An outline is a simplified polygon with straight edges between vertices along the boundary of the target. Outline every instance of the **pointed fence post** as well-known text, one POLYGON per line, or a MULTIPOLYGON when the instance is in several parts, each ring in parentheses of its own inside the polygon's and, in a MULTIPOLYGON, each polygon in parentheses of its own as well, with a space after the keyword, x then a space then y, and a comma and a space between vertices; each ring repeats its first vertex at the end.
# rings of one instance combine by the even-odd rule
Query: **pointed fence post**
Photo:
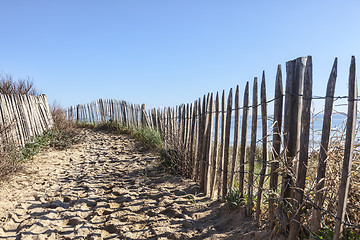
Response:
POLYGON ((206 128, 208 124, 206 122, 207 120, 206 115, 207 117, 206 111, 207 113, 207 106, 208 100, 206 103, 206 98, 204 94, 203 102, 202 117, 201 136, 202 134, 201 141, 202 139, 201 146, 201 155, 200 164, 199 187, 202 192, 204 189, 205 184, 204 180, 206 165, 205 167, 206 161, 206 128))
POLYGON ((352 56, 350 68, 349 73, 349 83, 348 104, 348 108, 346 130, 346 135, 344 155, 342 171, 341 180, 339 188, 339 196, 337 212, 337 217, 335 225, 334 234, 334 240, 338 240, 341 235, 343 226, 342 221, 344 220, 346 207, 347 203, 350 179, 351 173, 350 175, 352 164, 353 154, 355 135, 355 128, 356 126, 358 93, 357 84, 356 67, 355 58, 356 57, 352 56))
POLYGON ((202 121, 202 110, 201 106, 202 106, 201 102, 201 98, 198 99, 197 120, 197 140, 198 144, 197 148, 196 165, 195 178, 194 176, 195 181, 198 181, 200 173, 201 162, 202 158, 202 142, 203 144, 202 138, 203 134, 202 121))
MULTIPOLYGON (((337 58, 335 58, 331 73, 329 79, 327 86, 325 105, 323 121, 321 140, 319 159, 317 174, 316 183, 316 191, 314 204, 322 209, 324 201, 324 196, 323 189, 325 184, 326 166, 327 153, 328 149, 331 130, 332 117, 335 87, 337 75, 337 58)), ((316 233, 320 230, 320 226, 322 218, 321 212, 317 208, 313 208, 311 223, 311 230, 316 233)))
POLYGON ((207 195, 211 194, 210 193, 210 179, 212 168, 211 164, 212 148, 213 143, 212 139, 213 127, 213 108, 214 104, 213 99, 213 93, 211 93, 210 96, 208 104, 207 115, 207 123, 208 125, 206 127, 207 131, 206 136, 207 140, 206 141, 206 153, 205 162, 206 160, 205 169, 205 178, 204 182, 205 184, 204 189, 204 193, 207 195))
POLYGON ((233 153, 232 160, 232 164, 230 180, 230 184, 229 189, 233 188, 235 179, 235 173, 237 161, 238 153, 239 131, 240 111, 239 106, 240 108, 240 105, 239 86, 240 85, 237 85, 235 95, 235 108, 234 112, 235 116, 234 131, 233 153))
POLYGON ((221 132, 220 151, 220 157, 218 167, 218 195, 221 196, 222 194, 222 183, 224 160, 224 154, 225 136, 225 91, 224 89, 222 93, 221 110, 221 132))
POLYGON ((222 192, 222 196, 226 196, 228 192, 228 173, 229 155, 230 135, 231 122, 232 102, 232 89, 230 89, 227 106, 226 119, 225 136, 224 155, 223 177, 222 182, 223 187, 222 192))
POLYGON ((239 172, 239 191, 242 198, 244 195, 244 187, 245 167, 246 148, 247 134, 248 123, 249 113, 249 82, 247 82, 246 85, 244 93, 243 109, 242 120, 241 141, 240 145, 239 172))
POLYGON ((257 225, 260 225, 260 217, 261 211, 262 197, 263 187, 265 179, 266 170, 268 162, 268 123, 267 108, 266 87, 265 76, 265 72, 263 72, 261 86, 261 107, 262 129, 262 167, 260 173, 260 177, 258 187, 257 197, 256 212, 256 221, 257 225))
POLYGON ((212 165, 211 163, 212 169, 210 181, 210 197, 212 200, 215 196, 215 186, 216 180, 218 176, 217 165, 218 167, 218 162, 219 148, 218 144, 219 140, 219 95, 217 91, 215 102, 215 123, 214 142, 214 147, 212 159, 212 165))
POLYGON ((254 167, 255 159, 256 143, 257 123, 258 93, 257 95, 258 90, 257 83, 257 77, 254 78, 253 87, 252 109, 252 122, 251 137, 251 141, 249 155, 249 163, 248 184, 248 190, 247 211, 247 216, 252 216, 253 200, 253 192, 254 184, 253 180, 254 176, 254 167))
POLYGON ((274 115, 273 132, 273 147, 272 151, 273 157, 271 164, 271 168, 269 188, 270 188, 269 205, 269 211, 270 229, 273 229, 275 225, 276 219, 275 211, 276 211, 275 199, 277 199, 278 179, 278 173, 281 150, 281 136, 282 122, 283 100, 283 93, 282 80, 281 65, 278 65, 277 74, 276 76, 275 87, 274 115))
POLYGON ((76 123, 80 123, 80 116, 81 110, 81 106, 79 103, 77 106, 76 119, 76 123))
POLYGON ((291 187, 294 186, 293 179, 296 174, 296 166, 293 165, 298 157, 300 142, 301 115, 302 105, 302 98, 300 97, 303 93, 303 87, 305 68, 307 57, 301 57, 286 63, 286 71, 287 75, 286 80, 286 89, 284 113, 284 140, 285 152, 284 169, 282 179, 281 197, 279 205, 280 211, 284 213, 280 215, 285 218, 279 220, 283 228, 287 227, 289 223, 289 219, 287 219, 288 214, 286 212, 289 204, 292 204, 293 192, 291 187))
POLYGON ((296 178, 296 182, 294 194, 295 201, 294 202, 294 215, 290 222, 290 227, 289 240, 294 240, 298 239, 300 228, 300 218, 302 211, 305 185, 308 163, 309 139, 310 131, 311 113, 312 91, 312 60, 311 56, 308 56, 305 69, 304 83, 303 102, 301 118, 301 128, 300 145, 300 149, 298 165, 296 178))

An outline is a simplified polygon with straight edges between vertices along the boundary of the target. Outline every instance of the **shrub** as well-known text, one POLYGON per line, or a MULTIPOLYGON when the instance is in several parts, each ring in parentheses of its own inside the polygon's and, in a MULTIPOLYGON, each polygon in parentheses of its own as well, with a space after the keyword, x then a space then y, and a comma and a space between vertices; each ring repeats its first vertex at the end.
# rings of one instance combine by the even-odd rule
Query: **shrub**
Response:
POLYGON ((159 132, 153 129, 149 128, 145 127, 147 128, 141 128, 133 130, 133 134, 135 138, 143 144, 145 149, 159 149, 162 145, 162 140, 161 136, 159 132))
POLYGON ((245 203, 245 199, 241 196, 239 189, 234 189, 230 191, 224 198, 227 204, 231 206, 229 207, 237 207, 244 204, 245 203))
POLYGON ((17 81, 13 79, 11 75, 6 75, 0 74, 0 93, 12 95, 13 94, 24 94, 36 96, 42 94, 37 91, 34 85, 33 79, 32 81, 29 77, 28 77, 24 79, 18 79, 17 81))

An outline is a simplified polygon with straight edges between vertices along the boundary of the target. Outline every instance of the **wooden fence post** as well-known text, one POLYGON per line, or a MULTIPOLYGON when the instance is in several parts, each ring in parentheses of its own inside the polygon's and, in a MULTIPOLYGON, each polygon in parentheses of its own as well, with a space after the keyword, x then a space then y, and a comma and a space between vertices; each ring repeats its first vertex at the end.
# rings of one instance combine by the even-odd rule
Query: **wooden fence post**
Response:
POLYGON ((218 195, 220 196, 222 193, 222 182, 223 170, 224 162, 223 164, 224 158, 224 153, 225 135, 225 91, 224 89, 222 93, 221 110, 221 132, 220 151, 220 157, 218 167, 218 195))
POLYGON ((215 102, 215 123, 214 142, 214 150, 212 158, 212 163, 211 165, 213 169, 212 170, 210 180, 211 181, 210 186, 210 198, 213 199, 215 195, 215 185, 217 177, 218 156, 219 150, 218 141, 219 143, 219 95, 217 91, 215 102))
MULTIPOLYGON (((337 75, 337 58, 335 58, 331 73, 328 81, 326 95, 324 114, 323 121, 321 140, 318 166, 316 182, 316 191, 314 204, 321 208, 323 207, 324 197, 323 190, 325 183, 326 168, 326 164, 327 154, 330 136, 331 131, 331 127, 333 107, 335 87, 337 75)), ((317 208, 313 208, 311 223, 311 230, 314 232, 319 232, 321 225, 320 227, 322 217, 321 213, 317 208)))
POLYGON ((276 209, 275 200, 277 197, 278 179, 278 175, 279 163, 281 151, 281 134, 282 122, 283 100, 283 91, 282 80, 281 65, 278 65, 275 84, 275 91, 274 112, 273 135, 273 147, 272 151, 273 157, 271 164, 271 171, 269 187, 270 188, 269 205, 269 213, 270 229, 274 229, 276 219, 275 212, 276 209))
POLYGON ((342 171, 341 180, 339 188, 339 196, 337 212, 337 217, 335 225, 334 234, 334 240, 338 240, 342 232, 343 225, 342 222, 344 219, 347 202, 351 172, 353 153, 354 146, 355 132, 357 113, 357 84, 356 67, 355 58, 356 57, 352 56, 350 68, 349 73, 349 79, 348 108, 346 130, 346 134, 344 155, 342 171))
POLYGON ((249 82, 247 82, 246 85, 244 93, 243 109, 242 120, 241 140, 240 147, 240 157, 239 162, 240 160, 239 167, 239 191, 242 198, 244 195, 244 187, 245 167, 246 148, 247 134, 249 110, 249 82))
POLYGON ((105 112, 105 107, 103 99, 99 99, 100 109, 101 116, 102 122, 103 123, 107 122, 106 121, 105 112))
MULTIPOLYGON (((254 166, 255 158, 256 144, 257 122, 257 118, 258 98, 257 77, 254 78, 253 87, 252 109, 252 124, 251 137, 251 141, 249 155, 249 164, 248 185, 248 189, 247 210, 247 214, 248 216, 252 216, 253 201, 253 192, 254 184, 253 180, 254 172, 254 166)), ((247 127, 246 124, 245 127, 247 127)))
POLYGON ((256 222, 259 226, 260 224, 261 205, 262 203, 262 192, 265 179, 266 170, 268 162, 268 127, 267 108, 266 87, 265 76, 265 72, 263 72, 261 86, 261 104, 262 126, 262 167, 260 173, 260 177, 258 187, 257 197, 256 212, 256 222))
POLYGON ((201 125, 201 145, 201 157, 199 160, 199 182, 200 190, 204 190, 204 182, 205 168, 205 164, 204 160, 205 156, 205 151, 206 146, 205 141, 206 143, 205 132, 206 113, 206 98, 204 94, 202 105, 201 125))
POLYGON ((302 212, 302 208, 304 193, 308 161, 308 153, 309 143, 311 107, 312 97, 312 60, 311 56, 308 56, 306 64, 304 80, 304 85, 303 102, 301 118, 300 150, 297 171, 296 177, 296 181, 294 199, 295 199, 294 204, 293 217, 290 222, 290 228, 289 239, 293 240, 297 239, 299 234, 300 228, 300 217, 302 212))
MULTIPOLYGON (((281 199, 280 205, 281 211, 285 211, 283 204, 287 205, 289 200, 293 197, 291 185, 293 187, 293 178, 296 174, 294 170, 294 160, 298 157, 300 141, 301 114, 302 104, 302 100, 301 96, 303 92, 304 73, 307 57, 301 57, 286 63, 286 70, 287 74, 286 81, 285 110, 284 108, 284 138, 285 154, 286 158, 284 163, 285 167, 282 178, 281 199)), ((289 224, 289 219, 281 219, 281 223, 284 227, 289 224)), ((282 214, 285 218, 288 214, 282 214)))
POLYGON ((234 185, 235 177, 236 164, 238 155, 239 130, 240 110, 239 108, 240 104, 239 89, 239 85, 237 85, 235 95, 235 108, 234 115, 235 113, 234 132, 233 152, 232 161, 232 165, 230 179, 230 183, 229 188, 232 189, 234 185))
POLYGON ((196 160, 197 150, 196 152, 197 147, 196 136, 197 133, 196 128, 197 110, 197 99, 194 103, 190 116, 192 116, 191 122, 190 139, 190 154, 191 166, 192 168, 190 173, 190 177, 193 178, 194 178, 196 169, 196 160))
POLYGON ((228 183, 227 185, 228 179, 228 174, 229 154, 230 134, 231 122, 232 102, 232 88, 231 88, 229 93, 227 107, 226 119, 225 136, 224 155, 223 177, 223 184, 222 182, 223 187, 222 192, 222 196, 226 196, 228 192, 228 183))
POLYGON ((203 143, 202 139, 203 135, 202 121, 202 117, 201 98, 199 98, 198 103, 198 108, 197 113, 198 111, 197 132, 197 139, 198 144, 197 148, 196 165, 195 177, 194 178, 196 182, 199 179, 201 163, 202 159, 202 147, 203 143))
POLYGON ((77 106, 76 119, 76 123, 79 123, 80 122, 80 118, 81 106, 79 103, 77 106))
POLYGON ((211 93, 210 96, 208 103, 207 113, 207 117, 206 124, 207 122, 206 131, 206 152, 204 161, 205 160, 206 161, 205 166, 205 176, 204 184, 205 184, 204 188, 204 192, 207 196, 209 194, 210 186, 210 179, 212 167, 211 165, 212 147, 212 142, 213 122, 213 104, 214 106, 213 97, 213 93, 211 93))

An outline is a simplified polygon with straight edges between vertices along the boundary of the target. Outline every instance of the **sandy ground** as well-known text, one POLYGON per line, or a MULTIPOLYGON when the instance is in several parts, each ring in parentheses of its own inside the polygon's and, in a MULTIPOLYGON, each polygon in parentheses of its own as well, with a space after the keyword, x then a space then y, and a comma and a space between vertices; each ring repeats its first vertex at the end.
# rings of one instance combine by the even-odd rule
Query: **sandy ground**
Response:
POLYGON ((41 154, 26 164, 26 170, 12 178, 9 183, 1 183, 0 196, 0 239, 263 239, 275 239, 269 232, 257 228, 249 218, 244 217, 243 210, 234 210, 219 201, 210 201, 199 192, 198 185, 190 180, 160 172, 157 166, 156 155, 142 150, 141 146, 128 136, 111 134, 99 131, 84 130, 85 141, 65 151, 49 151, 41 154))

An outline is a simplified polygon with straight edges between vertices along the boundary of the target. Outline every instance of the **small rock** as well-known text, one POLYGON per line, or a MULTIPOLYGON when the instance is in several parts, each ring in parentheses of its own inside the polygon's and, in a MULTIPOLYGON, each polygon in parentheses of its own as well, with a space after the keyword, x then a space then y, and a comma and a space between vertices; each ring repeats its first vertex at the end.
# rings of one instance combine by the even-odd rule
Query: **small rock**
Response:
POLYGON ((64 202, 67 203, 71 201, 71 198, 67 196, 64 196, 63 199, 64 202))
POLYGON ((149 217, 153 217, 157 216, 157 213, 153 212, 155 211, 150 210, 146 213, 149 217))
POLYGON ((109 225, 105 225, 105 230, 110 233, 117 233, 118 232, 118 228, 113 224, 107 224, 109 225))
POLYGON ((81 222, 80 219, 76 218, 72 218, 68 220, 67 225, 75 226, 79 224, 81 222))

